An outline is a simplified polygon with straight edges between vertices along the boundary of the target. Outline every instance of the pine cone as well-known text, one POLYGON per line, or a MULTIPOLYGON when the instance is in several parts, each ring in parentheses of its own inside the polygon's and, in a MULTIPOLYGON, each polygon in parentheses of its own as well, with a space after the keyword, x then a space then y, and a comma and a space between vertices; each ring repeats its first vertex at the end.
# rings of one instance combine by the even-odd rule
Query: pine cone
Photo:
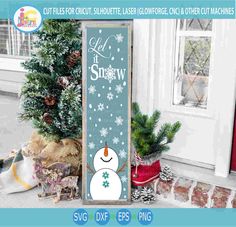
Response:
POLYGON ((81 57, 80 51, 75 51, 71 53, 67 58, 67 64, 69 68, 75 67, 74 66, 78 61, 81 57))
POLYGON ((136 189, 131 193, 131 200, 134 202, 138 202, 139 201, 141 197, 141 193, 140 190, 136 189))
POLYGON ((73 77, 67 76, 61 76, 63 77, 59 77, 57 81, 57 84, 64 88, 68 87, 72 78, 73 77))
POLYGON ((173 180, 173 174, 170 167, 169 166, 165 166, 160 174, 160 179, 163 181, 169 181, 173 180))
POLYGON ((141 197, 147 196, 147 195, 152 193, 155 191, 151 188, 145 187, 141 190, 141 197))
POLYGON ((46 123, 50 125, 51 123, 52 125, 53 120, 50 114, 48 113, 44 113, 43 118, 43 119, 46 123))
POLYGON ((149 204, 153 203, 156 199, 156 196, 153 189, 151 188, 144 187, 141 191, 141 199, 144 204, 149 204))
POLYGON ((155 195, 151 194, 148 195, 142 198, 142 202, 145 204, 149 204, 153 203, 156 199, 155 195))
POLYGON ((44 103, 48 106, 54 106, 56 103, 56 98, 53 96, 48 96, 44 98, 44 103))

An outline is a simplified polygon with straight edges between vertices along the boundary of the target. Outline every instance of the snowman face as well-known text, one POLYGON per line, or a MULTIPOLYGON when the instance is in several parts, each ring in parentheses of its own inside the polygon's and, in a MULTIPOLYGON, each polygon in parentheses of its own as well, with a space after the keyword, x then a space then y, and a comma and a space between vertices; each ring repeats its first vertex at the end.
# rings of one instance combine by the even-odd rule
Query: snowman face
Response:
POLYGON ((118 157, 114 150, 108 148, 108 153, 106 153, 104 152, 104 148, 103 148, 99 150, 98 150, 94 157, 94 169, 97 171, 104 168, 112 169, 113 171, 117 171, 118 167, 118 157))

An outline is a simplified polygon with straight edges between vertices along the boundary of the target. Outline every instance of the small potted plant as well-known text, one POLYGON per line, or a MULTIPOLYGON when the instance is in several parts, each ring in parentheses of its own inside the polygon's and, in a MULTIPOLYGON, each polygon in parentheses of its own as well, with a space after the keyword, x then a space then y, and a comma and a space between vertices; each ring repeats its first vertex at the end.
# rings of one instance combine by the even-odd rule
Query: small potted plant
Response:
POLYGON ((132 184, 135 186, 143 186, 148 183, 159 177, 160 169, 161 171, 160 160, 161 154, 169 150, 169 143, 173 142, 175 134, 177 133, 181 126, 180 121, 173 124, 167 123, 162 125, 157 133, 155 132, 157 127, 158 122, 160 117, 160 111, 155 111, 150 117, 146 115, 141 112, 138 104, 133 102, 132 109, 132 114, 131 125, 132 131, 131 136, 133 145, 135 149, 134 158, 135 161, 133 167, 132 165, 131 174, 132 184))

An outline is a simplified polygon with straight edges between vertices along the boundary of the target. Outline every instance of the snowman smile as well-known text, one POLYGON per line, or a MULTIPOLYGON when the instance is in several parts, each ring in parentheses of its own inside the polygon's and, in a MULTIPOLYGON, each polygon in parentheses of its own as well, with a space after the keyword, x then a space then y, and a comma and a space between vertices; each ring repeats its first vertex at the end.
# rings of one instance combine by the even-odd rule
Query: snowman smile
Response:
POLYGON ((97 151, 94 157, 93 162, 95 171, 106 168, 111 169, 114 171, 116 171, 118 168, 119 162, 118 157, 115 151, 110 148, 108 148, 107 144, 104 145, 106 146, 102 148, 97 151))
POLYGON ((110 162, 112 160, 112 156, 109 160, 104 160, 103 157, 100 157, 100 159, 104 162, 110 162))

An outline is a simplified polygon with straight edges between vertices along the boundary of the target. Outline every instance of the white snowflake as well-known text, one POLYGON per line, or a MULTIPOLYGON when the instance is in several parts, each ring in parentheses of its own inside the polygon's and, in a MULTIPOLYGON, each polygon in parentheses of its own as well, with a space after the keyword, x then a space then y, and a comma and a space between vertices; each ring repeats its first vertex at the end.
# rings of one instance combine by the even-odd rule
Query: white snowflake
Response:
POLYGON ((90 85, 89 89, 88 87, 89 94, 94 94, 96 91, 96 89, 94 85, 90 85))
POLYGON ((122 183, 123 183, 127 182, 127 178, 124 174, 122 177, 121 175, 121 179, 122 183))
POLYGON ((119 138, 118 137, 114 137, 112 141, 113 141, 113 144, 118 144, 119 142, 119 138))
POLYGON ((104 109, 104 104, 100 103, 98 105, 98 111, 103 111, 104 109))
POLYGON ((110 84, 115 78, 116 80, 115 73, 115 69, 111 67, 113 66, 109 65, 109 67, 105 69, 105 80, 106 78, 109 82, 110 84))
POLYGON ((118 93, 122 93, 123 89, 123 88, 121 84, 117 85, 116 86, 115 91, 118 93))
POLYGON ((113 95, 110 91, 107 95, 107 99, 110 101, 113 100, 113 95))
POLYGON ((92 142, 91 141, 88 145, 88 146, 90 149, 94 149, 95 148, 95 144, 92 142))
POLYGON ((116 117, 116 118, 115 122, 117 126, 119 126, 123 124, 123 120, 121 116, 120 116, 116 117))
POLYGON ((107 128, 102 128, 100 131, 101 137, 106 137, 108 135, 108 131, 107 128))
POLYGON ((124 149, 123 149, 119 151, 119 154, 120 158, 123 158, 121 159, 126 158, 126 153, 124 149))
POLYGON ((120 34, 116 34, 115 38, 118 43, 123 42, 124 37, 123 37, 121 33, 120 34))

